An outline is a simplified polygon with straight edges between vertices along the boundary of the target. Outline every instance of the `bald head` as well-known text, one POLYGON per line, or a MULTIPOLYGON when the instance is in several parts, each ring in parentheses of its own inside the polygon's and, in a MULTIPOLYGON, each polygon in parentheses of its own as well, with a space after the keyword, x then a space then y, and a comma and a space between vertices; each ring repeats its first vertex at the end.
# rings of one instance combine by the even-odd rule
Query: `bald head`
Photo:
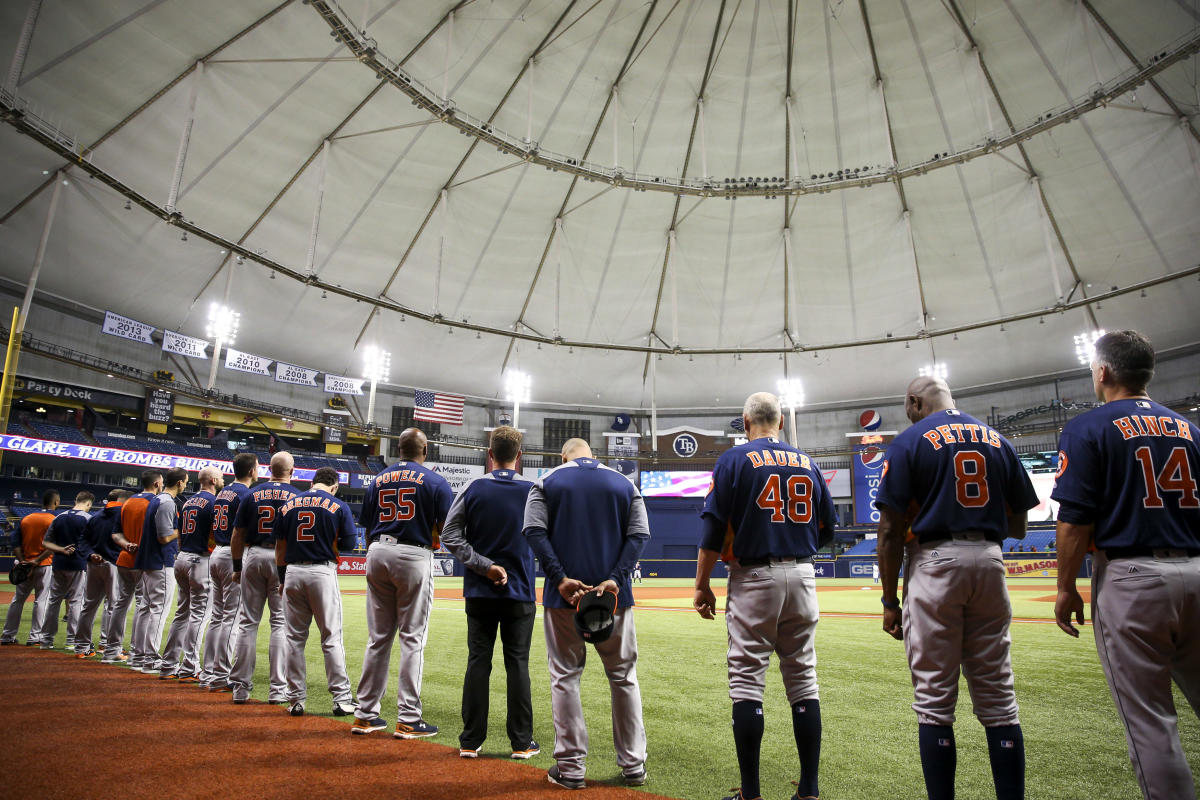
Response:
POLYGON ((950 389, 944 378, 929 376, 922 376, 913 380, 908 387, 905 399, 905 413, 911 423, 916 423, 935 412, 956 407, 950 389))
POLYGON ((580 458, 590 458, 593 454, 588 442, 580 438, 571 438, 566 441, 563 446, 561 452, 561 456, 564 463, 580 458))
POLYGON ((401 460, 423 463, 427 453, 427 437, 422 431, 416 428, 408 428, 401 433, 398 439, 398 447, 401 460))
POLYGON ((743 420, 746 432, 749 438, 760 438, 764 436, 774 436, 780 430, 782 422, 782 414, 779 400, 776 395, 766 392, 758 392, 749 396, 745 402, 743 409, 743 420))
POLYGON ((223 487, 224 483, 224 479, 222 474, 217 468, 209 466, 200 470, 198 474, 198 481, 201 489, 215 492, 223 487))
POLYGON ((286 480, 290 478, 294 468, 294 460, 290 453, 285 451, 281 451, 274 454, 270 461, 270 471, 273 480, 286 480))

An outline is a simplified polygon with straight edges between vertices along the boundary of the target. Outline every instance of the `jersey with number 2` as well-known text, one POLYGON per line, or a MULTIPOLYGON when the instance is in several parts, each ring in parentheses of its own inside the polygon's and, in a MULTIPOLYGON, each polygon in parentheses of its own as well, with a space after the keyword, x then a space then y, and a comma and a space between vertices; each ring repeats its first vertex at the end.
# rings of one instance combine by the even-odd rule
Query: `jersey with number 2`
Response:
POLYGON ((241 502, 238 508, 235 526, 244 529, 245 545, 274 546, 274 526, 279 508, 294 496, 301 492, 286 482, 268 481, 255 486, 241 502))

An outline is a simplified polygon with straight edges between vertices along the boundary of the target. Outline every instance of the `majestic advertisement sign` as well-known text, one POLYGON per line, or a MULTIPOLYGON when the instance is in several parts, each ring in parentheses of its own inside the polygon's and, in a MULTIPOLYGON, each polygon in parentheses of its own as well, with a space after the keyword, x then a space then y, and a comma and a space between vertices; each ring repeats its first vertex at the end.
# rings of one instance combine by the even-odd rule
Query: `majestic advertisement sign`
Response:
POLYGON ((484 465, 458 464, 453 464, 433 462, 426 462, 424 466, 439 474, 449 482, 452 490, 456 493, 460 491, 474 478, 481 477, 484 473, 484 465))
POLYGON ((208 342, 205 340, 187 336, 168 330, 164 330, 163 337, 162 350, 187 357, 208 360, 206 349, 208 342))
POLYGON ((340 376, 325 374, 325 382, 324 391, 328 393, 342 394, 363 395, 362 386, 366 379, 358 379, 340 376))
POLYGON ((276 362, 275 379, 278 382, 314 387, 318 385, 316 379, 318 370, 303 367, 282 362, 276 362))
POLYGON ((150 334, 156 329, 154 327, 114 313, 110 311, 106 311, 102 329, 103 333, 145 343, 154 344, 150 334))
POLYGON ((226 353, 225 368, 266 376, 270 375, 269 367, 271 359, 229 348, 226 353))

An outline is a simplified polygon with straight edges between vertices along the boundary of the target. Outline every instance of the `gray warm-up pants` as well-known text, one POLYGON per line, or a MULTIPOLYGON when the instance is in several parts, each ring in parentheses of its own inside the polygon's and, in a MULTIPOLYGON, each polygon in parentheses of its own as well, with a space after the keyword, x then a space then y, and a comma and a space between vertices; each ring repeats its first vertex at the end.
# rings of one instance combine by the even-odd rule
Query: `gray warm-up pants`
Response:
POLYGON ((428 621, 433 599, 432 551, 418 546, 377 541, 370 545, 367 557, 367 616, 369 641, 363 658, 363 671, 358 690, 359 703, 357 718, 369 720, 378 717, 383 694, 386 690, 393 641, 398 638, 400 646, 397 692, 398 723, 412 725, 422 720, 421 690, 424 648, 426 644, 428 621))
POLYGON ((67 606, 67 641, 73 650, 79 619, 79 606, 75 601, 78 589, 83 582, 84 574, 83 570, 54 570, 52 574, 50 596, 43 619, 43 627, 38 631, 42 648, 52 648, 58 629, 60 607, 65 602, 67 606))
POLYGON ((121 654, 129 608, 133 602, 141 574, 140 570, 115 565, 115 591, 117 599, 113 605, 105 635, 105 647, 103 656, 105 660, 116 660, 121 654))
POLYGON ((159 649, 162 642, 162 634, 175 581, 173 566, 160 569, 143 570, 138 581, 143 599, 134 613, 130 647, 130 666, 140 668, 157 667, 160 659, 159 649))
POLYGON ((987 540, 980 534, 966 534, 959 538, 908 546, 903 617, 904 640, 914 687, 914 709, 921 725, 948 726, 954 725, 960 673, 965 676, 971 696, 974 713, 984 727, 1019 725, 1010 654, 1011 606, 1006 584, 1006 573, 999 544, 987 540))
POLYGON ((287 631, 287 665, 288 703, 305 702, 307 693, 305 647, 311 625, 314 620, 320 633, 329 692, 336 703, 349 705, 352 700, 350 681, 348 676, 342 636, 342 608, 336 568, 332 563, 318 564, 292 564, 288 566, 285 583, 284 603, 287 631))
POLYGON ((244 549, 241 579, 241 604, 237 624, 235 659, 229 682, 236 700, 247 699, 253 688, 258 632, 265 604, 269 609, 270 638, 269 651, 270 678, 268 692, 268 702, 283 702, 286 698, 286 635, 285 622, 273 547, 252 546, 244 549))
MULTIPOLYGON (((580 697, 580 680, 586 660, 587 647, 574 625, 575 610, 570 608, 544 608, 543 620, 551 685, 552 714, 555 731, 554 756, 563 777, 574 780, 584 778, 588 738, 580 697)), ((646 736, 643 722, 641 696, 636 672, 637 642, 632 608, 621 608, 614 614, 614 630, 606 641, 594 645, 610 685, 612 726, 618 765, 625 775, 635 775, 642 771, 646 756, 646 736)))
POLYGON ((34 607, 32 616, 29 641, 34 641, 33 634, 42 628, 45 611, 49 601, 51 582, 51 566, 47 564, 33 569, 28 580, 14 587, 14 595, 9 605, 2 634, 0 634, 0 641, 15 642, 19 628, 24 605, 31 592, 35 595, 34 607))
POLYGON ((215 547, 209 558, 210 590, 210 611, 208 631, 205 640, 201 681, 204 685, 221 687, 228 685, 232 662, 237 618, 241 594, 240 584, 232 580, 233 570, 231 548, 227 545, 215 547))
POLYGON ((85 581, 84 600, 75 637, 75 653, 85 654, 92 650, 92 633, 94 628, 95 618, 101 604, 105 607, 101 620, 100 651, 104 649, 113 608, 117 600, 117 566, 106 560, 99 563, 88 563, 85 581))
POLYGON ((181 677, 195 676, 199 671, 199 643, 208 607, 209 575, 209 556, 182 552, 177 555, 174 570, 174 579, 178 593, 176 610, 164 648, 160 673, 164 675, 177 674, 181 677))
POLYGON ((1177 683, 1194 712, 1200 717, 1200 557, 1137 557, 1108 561, 1102 552, 1095 553, 1091 609, 1099 658, 1126 733, 1129 755, 1145 800, 1171 800, 1196 797, 1194 779, 1182 749, 1171 683, 1177 683))

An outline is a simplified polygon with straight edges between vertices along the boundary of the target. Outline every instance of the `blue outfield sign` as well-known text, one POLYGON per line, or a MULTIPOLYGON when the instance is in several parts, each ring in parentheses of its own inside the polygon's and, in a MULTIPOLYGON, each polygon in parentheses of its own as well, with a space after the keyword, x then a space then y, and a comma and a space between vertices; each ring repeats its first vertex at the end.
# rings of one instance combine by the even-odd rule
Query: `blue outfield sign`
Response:
MULTIPOLYGON (((22 436, 0 435, 0 449, 10 451, 63 458, 161 470, 179 468, 192 472, 208 467, 215 467, 224 474, 233 474, 232 461, 173 455, 54 441, 22 436)), ((310 468, 295 468, 294 479, 311 482, 317 470, 310 468)), ((259 478, 270 478, 269 466, 260 463, 258 473, 259 478)), ((339 472, 339 481, 346 484, 349 480, 349 473, 339 472)))
POLYGON ((878 493, 886 447, 877 443, 854 445, 851 466, 853 477, 854 523, 861 525, 879 523, 880 515, 873 505, 878 493))

